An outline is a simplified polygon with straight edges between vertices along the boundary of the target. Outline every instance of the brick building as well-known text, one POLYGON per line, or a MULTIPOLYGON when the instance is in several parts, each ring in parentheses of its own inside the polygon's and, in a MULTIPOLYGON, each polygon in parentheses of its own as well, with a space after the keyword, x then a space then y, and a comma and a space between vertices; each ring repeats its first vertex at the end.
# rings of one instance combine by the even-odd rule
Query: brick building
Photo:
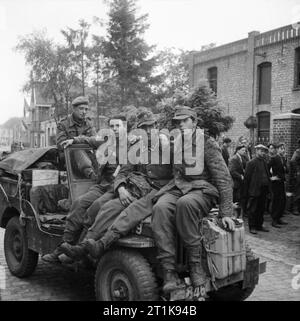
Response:
POLYGON ((257 126, 253 135, 253 143, 260 142, 266 143, 271 140, 283 140, 288 146, 290 155, 295 146, 297 137, 300 137, 300 113, 300 25, 290 25, 263 33, 255 31, 249 33, 247 38, 202 52, 193 52, 190 57, 190 86, 196 86, 203 79, 207 80, 210 86, 216 93, 220 105, 226 114, 233 116, 236 120, 232 129, 226 134, 235 140, 242 135, 249 135, 249 130, 244 126, 244 122, 251 116, 257 117, 257 126))

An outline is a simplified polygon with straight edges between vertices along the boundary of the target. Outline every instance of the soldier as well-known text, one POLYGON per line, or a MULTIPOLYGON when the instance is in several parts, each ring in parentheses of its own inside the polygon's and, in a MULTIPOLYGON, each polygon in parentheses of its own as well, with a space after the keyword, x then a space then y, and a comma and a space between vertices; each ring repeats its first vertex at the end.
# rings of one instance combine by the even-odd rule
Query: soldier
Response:
MULTIPOLYGON (((201 236, 199 230, 199 225, 203 216, 206 216, 219 199, 219 215, 224 226, 228 226, 230 230, 234 230, 234 224, 231 218, 233 214, 232 189, 232 182, 229 171, 222 156, 219 146, 213 138, 206 136, 204 138, 204 170, 196 175, 189 175, 187 172, 190 162, 184 159, 182 164, 178 165, 174 164, 174 179, 164 187, 157 193, 158 201, 153 207, 152 224, 152 228, 158 251, 158 258, 162 265, 164 277, 164 284, 163 289, 166 294, 181 286, 176 270, 176 245, 175 238, 177 230, 182 241, 187 250, 190 272, 192 283, 195 288, 204 284, 205 280, 205 273, 201 264, 201 236)), ((195 149, 196 145, 197 113, 192 109, 185 106, 179 106, 176 110, 174 120, 181 131, 189 130, 193 132, 190 140, 184 143, 191 144, 195 149)))
MULTIPOLYGON (((63 243, 52 253, 44 256, 42 260, 49 262, 56 262, 60 261, 59 256, 63 253, 62 248, 65 243, 70 244, 76 244, 81 232, 84 227, 90 227, 94 222, 96 215, 101 207, 110 200, 114 198, 113 182, 115 177, 114 177, 118 164, 112 164, 108 163, 100 166, 97 184, 93 185, 89 190, 89 191, 81 196, 73 202, 70 212, 67 217, 63 237, 63 243)), ((115 133, 117 145, 119 136, 124 134, 126 130, 126 117, 121 115, 116 115, 109 120, 110 127, 115 133)), ((105 141, 103 140, 98 140, 97 137, 86 137, 77 137, 65 141, 61 143, 61 147, 66 147, 74 143, 80 144, 85 143, 96 149, 105 141)))
MULTIPOLYGON (((121 237, 125 235, 141 221, 152 213, 153 199, 160 188, 169 182, 172 177, 172 168, 170 164, 160 165, 161 164, 151 165, 150 157, 148 164, 136 164, 138 165, 128 164, 123 166, 115 180, 114 187, 116 192, 119 197, 105 204, 100 210, 93 225, 89 230, 84 241, 76 246, 65 245, 64 252, 69 256, 75 258, 79 258, 89 252, 94 257, 98 257, 117 240, 121 237)), ((137 127, 143 129, 148 133, 148 137, 150 137, 150 131, 156 127, 156 120, 151 111, 139 115, 137 127)), ((149 141, 148 148, 148 154, 151 158, 151 145, 149 141)))
MULTIPOLYGON (((88 99, 87 97, 80 96, 73 100, 72 103, 73 110, 72 114, 63 119, 57 126, 57 131, 56 138, 58 147, 61 152, 60 155, 60 159, 64 161, 62 142, 71 139, 75 137, 82 136, 90 137, 96 135, 96 131, 92 125, 90 120, 87 116, 88 110, 89 110, 88 99)), ((96 179, 96 174, 86 153, 78 150, 74 155, 74 163, 81 164, 79 170, 83 172, 86 177, 89 178, 96 179)))

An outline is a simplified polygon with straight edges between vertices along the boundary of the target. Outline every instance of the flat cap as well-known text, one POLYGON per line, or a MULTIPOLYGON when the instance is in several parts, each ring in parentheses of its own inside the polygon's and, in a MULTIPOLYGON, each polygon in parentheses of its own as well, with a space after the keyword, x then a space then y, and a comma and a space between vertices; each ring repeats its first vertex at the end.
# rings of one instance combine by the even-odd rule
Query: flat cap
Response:
POLYGON ((173 118, 173 120, 183 120, 187 118, 192 117, 195 119, 197 119, 197 113, 191 108, 187 106, 176 106, 175 109, 175 114, 173 118))
POLYGON ((139 127, 147 125, 152 125, 157 122, 157 120, 152 112, 153 111, 148 110, 146 111, 144 111, 137 115, 137 127, 139 127))
POLYGON ((84 105, 88 105, 89 103, 88 98, 83 96, 80 96, 76 98, 72 101, 72 106, 84 105))
POLYGON ((268 148, 265 146, 261 144, 260 144, 256 146, 255 145, 255 149, 262 149, 268 151, 268 148))

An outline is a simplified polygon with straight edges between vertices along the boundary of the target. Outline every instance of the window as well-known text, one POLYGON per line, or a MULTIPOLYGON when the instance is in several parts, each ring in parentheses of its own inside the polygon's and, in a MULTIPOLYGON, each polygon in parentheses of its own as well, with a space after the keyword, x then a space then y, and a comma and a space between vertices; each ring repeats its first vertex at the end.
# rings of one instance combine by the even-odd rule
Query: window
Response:
POLYGON ((300 47, 295 49, 295 77, 294 86, 295 88, 300 87, 300 47))
POLYGON ((270 104, 271 102, 271 93, 272 73, 272 64, 268 62, 264 63, 263 63, 258 66, 258 91, 259 89, 258 98, 258 104, 270 104))
POLYGON ((257 114, 258 124, 258 128, 257 132, 258 140, 259 142, 264 141, 269 141, 270 135, 270 113, 268 112, 262 112, 257 114))
POLYGON ((212 90, 216 95, 217 93, 217 76, 218 74, 217 67, 213 67, 208 69, 208 79, 209 85, 212 90))

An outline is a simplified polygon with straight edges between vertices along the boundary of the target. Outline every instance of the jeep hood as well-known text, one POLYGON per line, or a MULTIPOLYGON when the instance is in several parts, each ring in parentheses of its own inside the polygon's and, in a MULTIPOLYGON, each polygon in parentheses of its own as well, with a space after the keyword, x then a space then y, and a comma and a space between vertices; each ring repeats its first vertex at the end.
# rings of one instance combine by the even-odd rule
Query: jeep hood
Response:
POLYGON ((48 152, 51 150, 57 150, 57 148, 52 146, 53 147, 41 148, 36 148, 26 149, 21 151, 15 152, 6 157, 4 160, 0 161, 0 169, 2 169, 11 174, 15 174, 15 175, 20 173, 24 170, 29 168, 48 152))

